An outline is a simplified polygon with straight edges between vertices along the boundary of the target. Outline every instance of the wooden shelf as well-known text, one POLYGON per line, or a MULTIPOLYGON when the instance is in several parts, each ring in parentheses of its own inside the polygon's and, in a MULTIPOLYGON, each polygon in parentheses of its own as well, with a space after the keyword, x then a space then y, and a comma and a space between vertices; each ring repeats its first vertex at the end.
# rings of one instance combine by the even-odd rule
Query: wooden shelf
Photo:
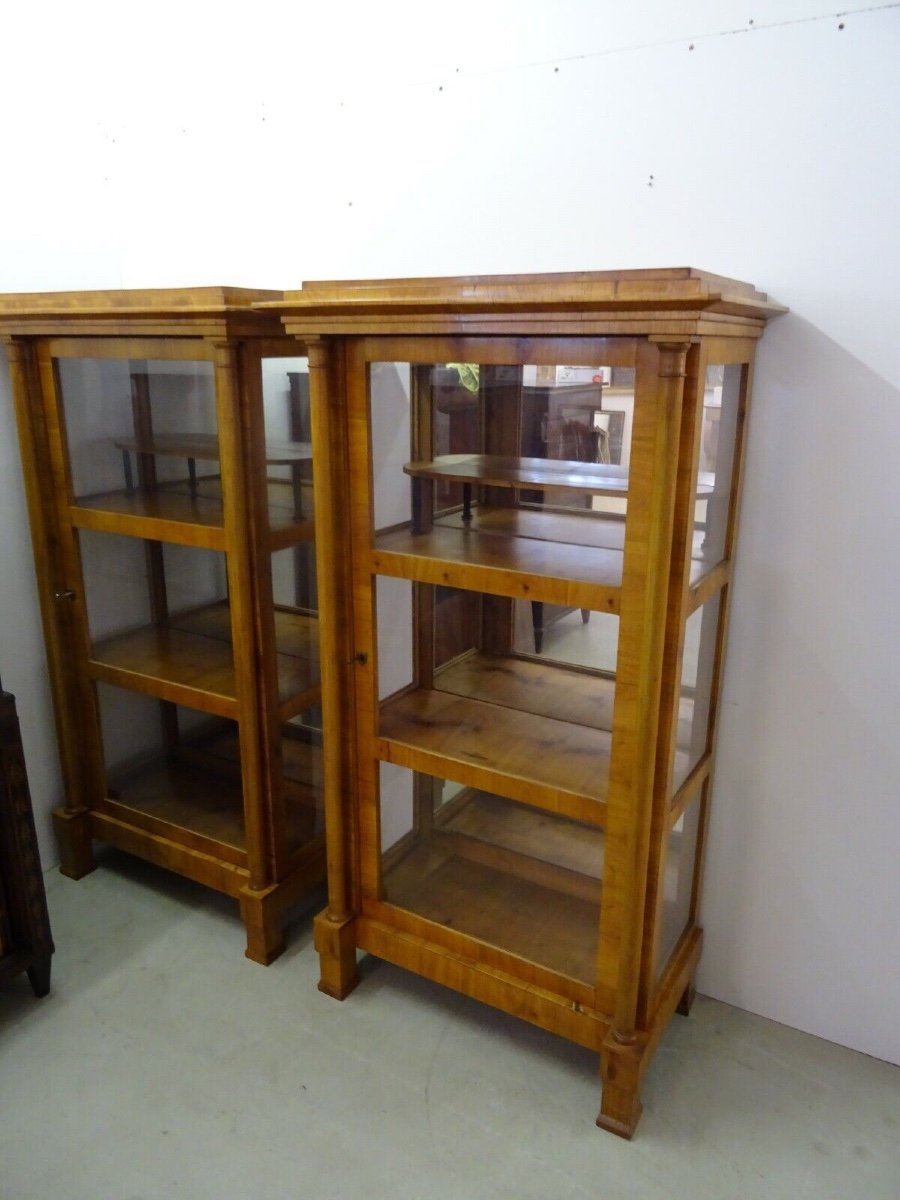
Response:
POLYGON ((495 793, 595 825, 603 825, 611 739, 609 730, 597 726, 607 702, 601 701, 589 707, 573 685, 570 708, 583 719, 578 722, 549 716, 554 692, 565 684, 550 681, 553 674, 569 680, 577 674, 556 666, 534 665, 533 680, 543 674, 549 689, 542 699, 537 684, 519 693, 519 708, 497 701, 516 696, 516 685, 497 678, 499 673, 466 660, 463 668, 447 669, 436 678, 434 688, 414 688, 386 701, 381 708, 377 752, 379 759, 495 793))
POLYGON ((103 807, 111 816, 158 836, 173 837, 193 850, 207 853, 239 867, 246 864, 246 844, 240 771, 210 771, 207 766, 188 762, 172 762, 160 757, 145 764, 138 770, 110 778, 110 795, 103 807))
POLYGON ((404 467, 405 472, 415 479, 441 479, 446 481, 518 489, 566 488, 587 494, 625 496, 628 491, 628 478, 612 470, 608 464, 587 463, 579 461, 521 457, 510 457, 482 454, 443 455, 432 460, 407 463, 404 467))
POLYGON ((450 844, 460 854, 518 874, 596 903, 600 900, 602 869, 605 838, 602 829, 580 823, 482 791, 476 790, 465 793, 460 803, 456 798, 434 812, 431 838, 441 845, 450 844))
POLYGON ((600 902, 592 901, 501 869, 499 858, 494 866, 475 860, 439 841, 419 844, 383 875, 384 899, 397 906, 571 978, 591 985, 595 984, 600 902))
POLYGON ((371 557, 371 572, 427 583, 486 592, 492 594, 599 611, 619 612, 622 573, 624 522, 585 513, 562 514, 517 508, 494 509, 478 506, 467 524, 458 513, 440 518, 427 533, 414 533, 408 528, 377 534, 371 557))
POLYGON ((615 679, 555 662, 543 662, 521 657, 473 652, 435 673, 433 687, 437 690, 593 729, 611 731, 612 725, 615 679))
MULTIPOLYGON (((119 490, 79 497, 69 507, 70 520, 75 527, 215 550, 227 549, 220 481, 216 479, 201 479, 193 491, 185 481, 162 484, 152 489, 119 490)), ((311 516, 298 519, 294 514, 292 485, 286 481, 269 481, 269 550, 274 551, 314 540, 314 523, 311 516)), ((312 512, 310 503, 304 505, 304 512, 312 512)))
MULTIPOLYGON (((420 479, 440 479, 453 482, 519 489, 567 489, 595 495, 626 496, 628 492, 628 477, 616 471, 610 464, 545 458, 489 455, 485 454, 442 455, 432 460, 406 463, 403 470, 412 477, 420 479)), ((697 498, 706 498, 714 494, 715 476, 708 472, 701 472, 697 484, 697 498)))
MULTIPOLYGON (((88 665, 92 678, 224 717, 237 716, 236 686, 231 642, 230 613, 226 601, 173 616, 167 625, 148 626, 96 642, 88 665)), ((280 712, 284 721, 318 699, 317 618, 292 610, 276 609, 275 616, 280 712)))
MULTIPOLYGON (((246 843, 237 730, 224 730, 185 745, 176 761, 160 756, 111 778, 109 796, 102 808, 112 817, 161 837, 172 838, 198 852, 210 854, 239 868, 246 864, 246 843)), ((316 787, 309 781, 317 774, 313 759, 319 748, 292 739, 284 757, 284 790, 286 837, 290 852, 301 851, 323 831, 321 786, 316 787)))

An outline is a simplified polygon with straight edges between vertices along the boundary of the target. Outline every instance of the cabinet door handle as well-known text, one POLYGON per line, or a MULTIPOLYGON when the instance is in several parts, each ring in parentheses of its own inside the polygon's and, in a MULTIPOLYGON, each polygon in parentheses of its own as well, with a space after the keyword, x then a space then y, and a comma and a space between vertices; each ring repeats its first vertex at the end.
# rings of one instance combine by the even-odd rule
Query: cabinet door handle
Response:
POLYGON ((65 590, 63 591, 59 591, 55 593, 55 599, 60 600, 65 599, 70 600, 74 600, 76 596, 75 590, 65 590))

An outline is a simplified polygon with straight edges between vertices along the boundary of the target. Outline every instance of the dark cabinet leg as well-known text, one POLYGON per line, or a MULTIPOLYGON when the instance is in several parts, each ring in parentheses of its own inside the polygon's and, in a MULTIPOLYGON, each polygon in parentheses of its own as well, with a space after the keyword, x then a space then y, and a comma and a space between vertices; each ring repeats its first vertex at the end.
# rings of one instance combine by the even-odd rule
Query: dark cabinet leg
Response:
POLYGON ((48 995, 50 988, 51 956, 50 953, 35 959, 27 970, 27 974, 35 996, 39 998, 48 995))
POLYGON ((52 813, 54 830, 60 855, 60 873, 70 878, 77 880, 92 872, 96 866, 93 851, 90 827, 90 815, 87 811, 71 812, 65 809, 57 809, 52 813))
POLYGON ((689 980, 687 985, 676 1007, 676 1012, 685 1017, 689 1015, 696 995, 696 990, 694 986, 693 980, 689 980))

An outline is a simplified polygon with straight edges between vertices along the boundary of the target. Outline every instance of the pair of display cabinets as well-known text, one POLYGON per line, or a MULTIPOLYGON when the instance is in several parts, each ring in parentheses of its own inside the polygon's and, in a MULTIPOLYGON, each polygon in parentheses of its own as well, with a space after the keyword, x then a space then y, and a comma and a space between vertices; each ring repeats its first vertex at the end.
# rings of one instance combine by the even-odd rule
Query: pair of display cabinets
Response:
MULTIPOLYGON (((629 1137, 639 1117, 641 1077, 674 1010, 688 1010, 701 943, 698 910, 753 355, 767 318, 780 310, 748 285, 688 269, 655 271, 310 284, 280 297, 255 297, 242 322, 275 317, 307 355, 315 484, 328 906, 314 923, 323 991, 343 999, 357 983, 356 951, 365 950, 587 1046, 601 1055, 601 1126, 629 1137)), ((53 621, 63 612, 86 665, 74 675, 83 708, 79 769, 94 790, 62 819, 74 847, 124 821, 116 788, 104 788, 95 694, 103 683, 122 684, 79 596, 86 532, 113 530, 165 543, 161 528, 122 529, 107 509, 176 495, 195 506, 203 488, 221 489, 230 604, 237 698, 229 715, 238 717, 246 843, 242 900, 282 885, 271 849, 285 806, 285 723, 297 710, 278 691, 278 628, 306 607, 273 602, 264 558, 299 535, 280 533, 263 494, 290 488, 267 467, 259 378, 262 355, 245 328, 208 342, 216 376, 221 474, 213 482, 141 469, 115 502, 81 498, 61 432, 67 382, 61 366, 72 339, 12 347, 22 397, 40 392, 56 498, 32 506, 58 514, 54 531, 72 575, 49 588, 53 621)), ((194 636, 210 609, 170 604, 149 611, 151 636, 194 636)), ((207 730, 201 723, 187 741, 193 778, 209 772, 207 730)), ((160 688, 164 772, 181 758, 165 740, 173 694, 160 688)), ((113 442, 140 455, 140 421, 113 442)), ((151 603, 157 571, 144 548, 151 603)))

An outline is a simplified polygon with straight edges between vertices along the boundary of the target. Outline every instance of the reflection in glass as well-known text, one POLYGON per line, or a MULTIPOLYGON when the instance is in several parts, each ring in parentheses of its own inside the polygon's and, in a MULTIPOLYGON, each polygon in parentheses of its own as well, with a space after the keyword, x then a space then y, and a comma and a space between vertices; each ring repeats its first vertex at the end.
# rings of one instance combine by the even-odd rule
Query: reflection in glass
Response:
POLYGON ((78 534, 89 629, 93 642, 150 625, 180 628, 207 626, 207 636, 230 641, 225 556, 221 552, 175 544, 168 544, 83 529, 78 534))
MULTIPOLYGON (((397 502, 396 473, 412 458, 421 463, 452 457, 487 456, 508 466, 513 460, 540 460, 586 466, 575 483, 567 480, 565 470, 533 471, 529 477, 503 483, 504 471, 485 472, 483 486, 473 474, 474 502, 496 506, 522 504, 624 514, 634 397, 633 373, 615 372, 608 366, 579 367, 501 366, 472 363, 416 364, 374 362, 369 367, 369 392, 372 418, 376 530, 391 527, 410 518, 404 502, 397 502)), ((435 516, 463 506, 463 483, 438 471, 429 474, 429 509, 435 516)))
POLYGON ((587 667, 611 675, 615 674, 618 643, 619 620, 617 615, 533 601, 514 601, 514 650, 519 653, 540 655, 544 661, 587 667))
POLYGON ((369 373, 371 410, 373 487, 374 493, 374 528, 379 531, 410 520, 410 493, 403 474, 403 465, 411 458, 411 418, 410 405, 411 369, 408 363, 371 363, 369 373))
POLYGON ((201 497, 220 494, 214 378, 212 363, 111 359, 63 358, 56 361, 64 411, 73 493, 76 498, 121 492, 154 492, 159 486, 169 492, 201 497))
POLYGON ((309 521, 314 517, 311 433, 308 360, 304 357, 269 357, 261 360, 261 372, 264 418, 265 455, 270 519, 274 522, 309 521))

